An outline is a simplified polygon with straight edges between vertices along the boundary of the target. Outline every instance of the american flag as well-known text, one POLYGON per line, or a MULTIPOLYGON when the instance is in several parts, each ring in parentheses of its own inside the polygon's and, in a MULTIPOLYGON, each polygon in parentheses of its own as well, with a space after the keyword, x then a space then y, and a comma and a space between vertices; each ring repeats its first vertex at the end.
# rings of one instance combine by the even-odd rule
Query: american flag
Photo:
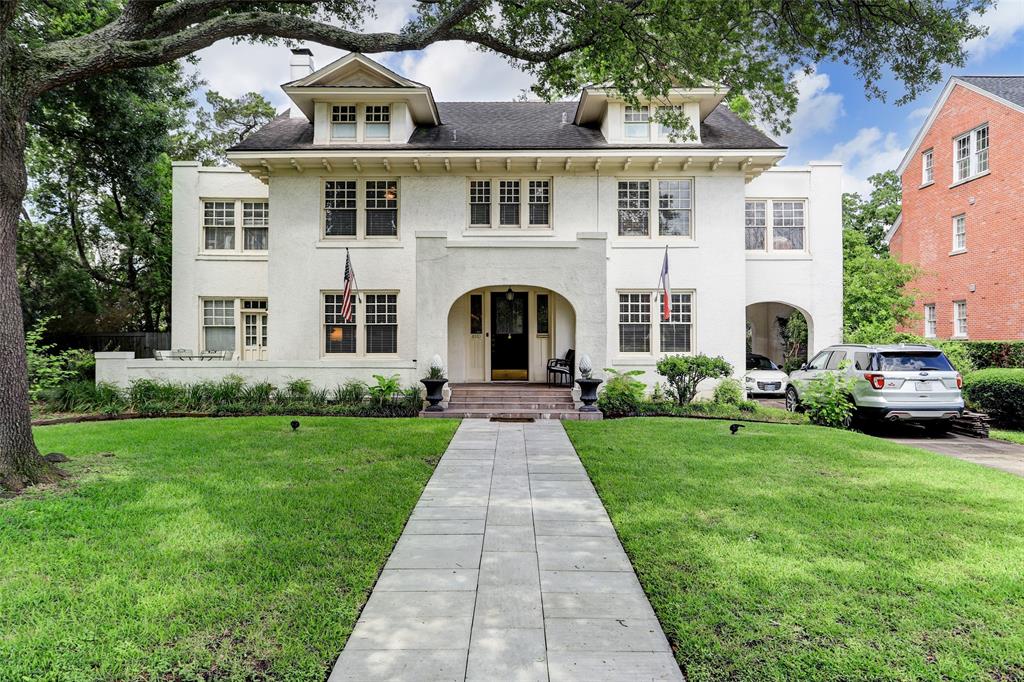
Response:
POLYGON ((346 249, 346 260, 344 276, 343 304, 341 314, 346 323, 351 323, 353 315, 353 289, 355 278, 348 249, 346 249))
POLYGON ((659 282, 659 286, 662 290, 663 303, 662 320, 669 321, 671 316, 671 300, 669 276, 668 245, 666 246, 660 278, 659 282))

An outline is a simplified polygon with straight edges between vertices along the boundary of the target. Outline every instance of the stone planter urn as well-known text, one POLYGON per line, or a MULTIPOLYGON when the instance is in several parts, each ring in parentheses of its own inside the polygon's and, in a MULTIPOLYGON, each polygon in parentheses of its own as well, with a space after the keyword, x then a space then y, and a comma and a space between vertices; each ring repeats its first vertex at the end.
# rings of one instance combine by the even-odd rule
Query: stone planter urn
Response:
POLYGON ((448 381, 443 374, 445 374, 442 362, 440 356, 435 354, 431 360, 430 368, 428 376, 420 380, 427 389, 427 400, 429 404, 425 411, 444 411, 444 409, 440 404, 443 399, 443 387, 448 381))
POLYGON ((585 404, 580 409, 581 412, 596 412, 600 410, 594 404, 598 398, 597 393, 598 385, 603 382, 601 379, 586 377, 580 377, 576 382, 579 386, 581 390, 580 400, 585 404))
POLYGON ((444 409, 440 404, 443 399, 443 386, 449 381, 445 378, 433 379, 425 378, 420 381, 426 388, 427 393, 426 398, 429 404, 425 411, 443 411, 444 409))

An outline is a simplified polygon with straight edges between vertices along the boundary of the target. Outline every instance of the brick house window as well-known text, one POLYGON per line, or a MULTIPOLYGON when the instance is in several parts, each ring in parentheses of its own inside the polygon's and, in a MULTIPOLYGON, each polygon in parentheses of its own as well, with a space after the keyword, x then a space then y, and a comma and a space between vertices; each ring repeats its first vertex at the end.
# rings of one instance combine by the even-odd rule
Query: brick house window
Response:
POLYGON ((935 338, 937 335, 937 327, 936 306, 933 302, 932 304, 925 304, 924 309, 924 336, 927 338, 935 338))
POLYGON ((934 180, 934 157, 933 150, 927 150, 922 155, 922 185, 926 185, 932 183, 934 180))
POLYGON ((954 182, 962 181, 989 171, 989 132, 987 124, 954 139, 954 165, 953 172, 954 182))
POLYGON ((968 338, 967 302, 962 300, 953 302, 953 336, 960 338, 968 338))
POLYGON ((966 217, 964 214, 953 217, 952 244, 952 252, 955 253, 966 251, 966 217))

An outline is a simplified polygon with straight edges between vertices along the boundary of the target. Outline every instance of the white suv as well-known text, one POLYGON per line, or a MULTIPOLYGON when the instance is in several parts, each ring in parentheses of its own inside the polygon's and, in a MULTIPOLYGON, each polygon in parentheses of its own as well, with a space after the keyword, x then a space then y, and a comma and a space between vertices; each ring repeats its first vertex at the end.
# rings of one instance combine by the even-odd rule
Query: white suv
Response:
POLYGON ((872 345, 840 344, 821 351, 799 369, 791 373, 786 395, 786 408, 793 411, 800 408, 801 396, 811 382, 827 373, 841 371, 840 366, 847 361, 843 373, 852 378, 851 397, 856 407, 856 418, 864 419, 917 422, 936 432, 949 430, 952 419, 963 413, 964 405, 961 393, 962 377, 952 366, 941 350, 924 344, 872 345))

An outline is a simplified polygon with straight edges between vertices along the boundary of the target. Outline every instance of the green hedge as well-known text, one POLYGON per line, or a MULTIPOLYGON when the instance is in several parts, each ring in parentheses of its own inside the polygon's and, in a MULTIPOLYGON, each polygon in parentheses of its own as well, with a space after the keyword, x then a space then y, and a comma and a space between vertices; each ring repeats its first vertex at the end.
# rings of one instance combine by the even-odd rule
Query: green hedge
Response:
POLYGON ((1024 341, 959 341, 965 348, 975 367, 979 369, 992 368, 1024 368, 1024 341))
POLYGON ((988 414, 996 425, 1016 429, 1024 428, 1024 369, 990 368, 974 372, 966 377, 963 390, 964 396, 970 406, 988 414))

